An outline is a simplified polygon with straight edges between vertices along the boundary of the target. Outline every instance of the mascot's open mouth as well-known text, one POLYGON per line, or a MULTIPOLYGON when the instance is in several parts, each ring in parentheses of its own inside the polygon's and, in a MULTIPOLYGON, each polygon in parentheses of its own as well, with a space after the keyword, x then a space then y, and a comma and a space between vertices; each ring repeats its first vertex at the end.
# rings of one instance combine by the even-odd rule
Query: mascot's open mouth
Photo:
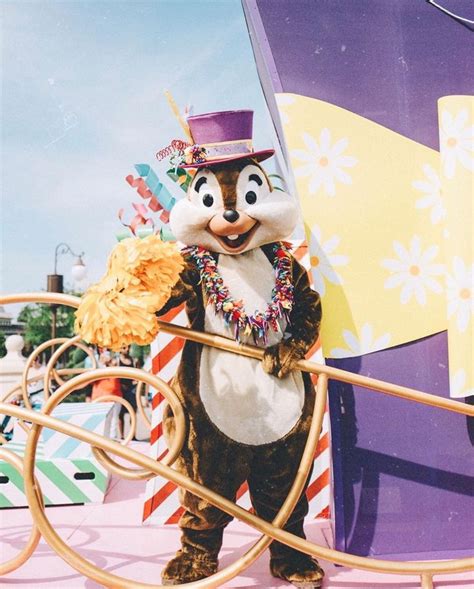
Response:
POLYGON ((219 235, 211 231, 208 227, 208 230, 219 242, 227 251, 237 253, 244 249, 249 242, 259 225, 256 221, 250 230, 244 233, 238 234, 238 233, 226 235, 219 235))

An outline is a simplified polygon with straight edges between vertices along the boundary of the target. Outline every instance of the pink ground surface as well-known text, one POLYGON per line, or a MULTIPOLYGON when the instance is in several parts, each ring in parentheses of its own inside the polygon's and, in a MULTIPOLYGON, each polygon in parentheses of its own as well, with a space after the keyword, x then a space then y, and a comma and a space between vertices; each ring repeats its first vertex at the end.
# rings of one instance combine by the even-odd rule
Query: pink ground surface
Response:
MULTIPOLYGON (((145 483, 124 481, 113 477, 104 504, 47 508, 46 513, 60 535, 68 545, 94 564, 115 574, 135 580, 160 585, 160 570, 179 546, 179 530, 173 526, 142 526, 141 521, 145 483)), ((42 539, 33 556, 19 569, 2 578, 0 583, 1 589, 52 588, 77 589, 94 589, 102 586, 81 576, 56 554, 42 539)), ((326 571, 325 589, 412 589, 420 586, 419 579, 413 575, 404 577, 371 573, 335 566, 331 563, 321 562, 326 571)), ((31 519, 27 509, 0 510, 0 558, 2 562, 10 559, 23 547, 29 535, 31 519)), ((290 584, 276 581, 268 572, 268 555, 264 554, 260 559, 238 577, 227 583, 224 587, 241 588, 290 589, 290 584)), ((238 522, 233 522, 226 530, 224 547, 221 552, 220 563, 222 567, 231 563, 254 543, 258 536, 256 532, 238 522)), ((441 589, 474 589, 474 575, 470 573, 435 577, 435 587, 441 589)), ((331 531, 328 523, 309 522, 306 528, 309 540, 328 547, 331 543, 331 531)), ((146 451, 146 444, 135 444, 133 448, 146 451)))

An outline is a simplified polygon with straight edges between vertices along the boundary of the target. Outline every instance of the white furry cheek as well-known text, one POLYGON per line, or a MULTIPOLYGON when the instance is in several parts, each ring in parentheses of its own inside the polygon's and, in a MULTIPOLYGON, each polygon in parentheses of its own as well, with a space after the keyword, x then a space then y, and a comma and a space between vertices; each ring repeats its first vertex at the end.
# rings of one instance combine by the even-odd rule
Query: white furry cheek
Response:
POLYGON ((173 234, 176 239, 187 244, 191 238, 195 236, 196 232, 204 231, 213 215, 210 211, 206 211, 190 202, 189 200, 183 199, 174 206, 170 214, 170 227, 173 234))
POLYGON ((272 240, 279 240, 288 237, 294 230, 298 221, 299 214, 296 203, 288 202, 281 202, 277 203, 265 203, 257 206, 253 209, 248 209, 247 214, 260 223, 259 231, 260 235, 265 234, 266 238, 270 236, 272 240))
POLYGON ((170 218, 170 226, 173 234, 176 239, 187 246, 192 246, 197 245, 213 251, 226 253, 217 241, 207 230, 208 225, 216 210, 203 211, 201 206, 197 206, 186 199, 178 202, 171 211, 170 218))

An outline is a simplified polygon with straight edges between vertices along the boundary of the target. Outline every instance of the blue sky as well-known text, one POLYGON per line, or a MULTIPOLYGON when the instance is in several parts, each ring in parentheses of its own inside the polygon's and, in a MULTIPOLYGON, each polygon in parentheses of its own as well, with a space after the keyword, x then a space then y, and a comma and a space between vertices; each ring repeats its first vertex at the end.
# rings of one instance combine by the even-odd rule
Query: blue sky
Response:
MULTIPOLYGON (((107 256, 115 242, 115 234, 122 229, 116 214, 122 206, 131 218, 131 203, 139 200, 124 180, 136 163, 150 163, 161 176, 165 168, 160 167, 154 158, 155 152, 182 134, 162 92, 169 88, 179 106, 192 103, 195 113, 238 108, 255 109, 254 140, 257 149, 271 146, 272 132, 257 74, 240 0, 123 1, 77 0, 59 2, 39 0, 35 2, 3 2, 2 115, 2 253, 1 288, 3 292, 37 291, 46 288, 46 275, 53 272, 55 245, 65 241, 76 251, 84 251, 89 283, 97 280, 104 271, 107 256)), ((61 255, 57 270, 65 276, 66 286, 73 286, 69 271, 74 258, 61 255)), ((9 312, 19 309, 10 305, 9 312)))

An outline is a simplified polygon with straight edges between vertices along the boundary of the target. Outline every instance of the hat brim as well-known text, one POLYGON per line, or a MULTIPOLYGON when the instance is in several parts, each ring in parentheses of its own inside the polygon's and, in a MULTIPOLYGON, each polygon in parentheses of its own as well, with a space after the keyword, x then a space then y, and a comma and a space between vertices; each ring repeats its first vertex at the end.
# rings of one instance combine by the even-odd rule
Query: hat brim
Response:
POLYGON ((222 158, 218 160, 214 160, 197 163, 180 165, 179 167, 184 169, 195 168, 193 169, 200 168, 211 167, 232 161, 236 161, 246 159, 251 159, 255 160, 259 162, 263 161, 273 156, 276 150, 270 149, 239 155, 235 155, 222 158))

